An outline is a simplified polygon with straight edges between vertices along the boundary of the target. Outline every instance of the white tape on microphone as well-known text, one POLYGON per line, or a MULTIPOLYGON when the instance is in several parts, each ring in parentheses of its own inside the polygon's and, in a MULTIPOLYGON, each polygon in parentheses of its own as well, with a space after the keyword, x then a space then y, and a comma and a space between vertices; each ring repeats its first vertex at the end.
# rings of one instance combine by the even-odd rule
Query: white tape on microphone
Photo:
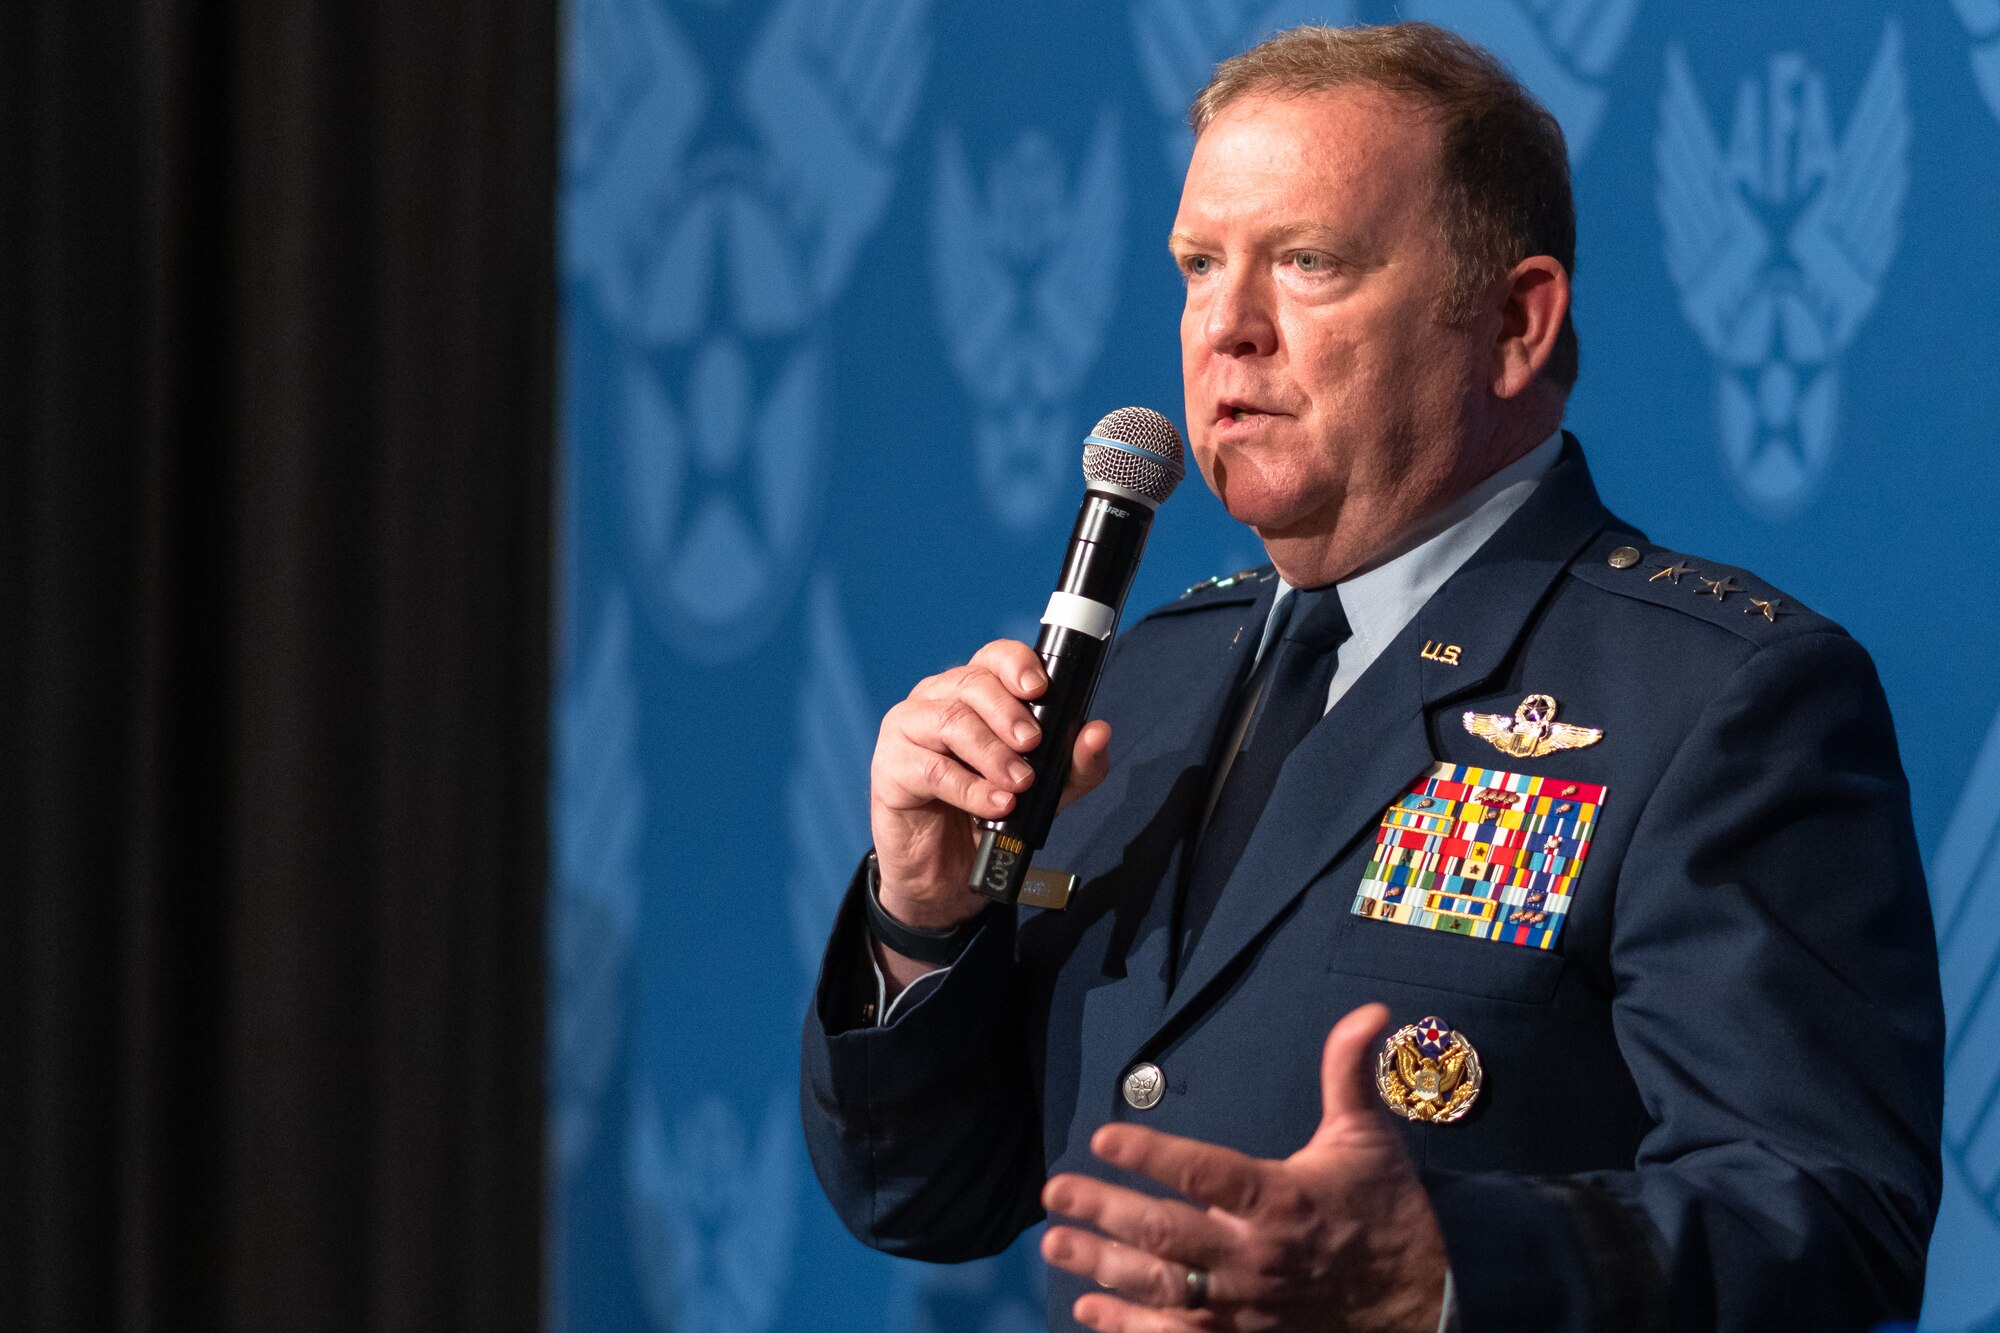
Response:
POLYGON ((1113 607, 1095 600, 1058 590, 1052 593, 1040 623, 1074 630, 1100 640, 1108 639, 1116 626, 1117 612, 1113 607))

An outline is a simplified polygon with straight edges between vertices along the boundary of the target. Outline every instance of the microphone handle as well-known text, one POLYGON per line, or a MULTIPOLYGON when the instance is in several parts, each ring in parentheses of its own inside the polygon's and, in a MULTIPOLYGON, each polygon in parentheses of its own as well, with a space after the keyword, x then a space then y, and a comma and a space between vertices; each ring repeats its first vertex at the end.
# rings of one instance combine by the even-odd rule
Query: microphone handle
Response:
POLYGON ((1024 756, 1034 773, 1033 781, 1006 819, 978 821, 981 833, 969 886, 985 896, 1010 904, 1017 900, 1035 852, 1043 846, 1059 808, 1077 736, 1087 718, 1118 616, 1136 571, 1154 515, 1150 505, 1094 488, 1085 493, 1059 579, 1035 647, 1050 681, 1046 691, 1029 706, 1043 734, 1036 747, 1024 756))

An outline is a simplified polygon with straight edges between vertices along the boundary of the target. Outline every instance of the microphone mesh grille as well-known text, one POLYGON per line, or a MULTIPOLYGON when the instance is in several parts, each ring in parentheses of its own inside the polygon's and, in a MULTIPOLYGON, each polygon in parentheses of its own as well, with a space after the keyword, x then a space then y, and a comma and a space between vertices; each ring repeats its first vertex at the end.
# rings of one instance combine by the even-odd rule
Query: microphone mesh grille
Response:
POLYGON ((1172 423, 1158 412, 1139 407, 1123 407, 1104 416, 1092 431, 1092 436, 1127 446, 1123 449, 1087 441, 1083 453, 1083 471, 1087 480, 1107 482, 1145 497, 1157 506, 1169 496, 1184 476, 1183 443, 1172 423))

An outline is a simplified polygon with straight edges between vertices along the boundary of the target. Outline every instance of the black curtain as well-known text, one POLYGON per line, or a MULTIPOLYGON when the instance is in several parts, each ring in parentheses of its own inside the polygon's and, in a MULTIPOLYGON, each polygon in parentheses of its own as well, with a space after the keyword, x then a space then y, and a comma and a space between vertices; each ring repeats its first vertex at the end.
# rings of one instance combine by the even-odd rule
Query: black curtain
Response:
POLYGON ((546 720, 548 694, 556 13, 536 0, 113 0, 0 6, 0 751, 0 1329, 522 1330, 540 1325, 546 720))

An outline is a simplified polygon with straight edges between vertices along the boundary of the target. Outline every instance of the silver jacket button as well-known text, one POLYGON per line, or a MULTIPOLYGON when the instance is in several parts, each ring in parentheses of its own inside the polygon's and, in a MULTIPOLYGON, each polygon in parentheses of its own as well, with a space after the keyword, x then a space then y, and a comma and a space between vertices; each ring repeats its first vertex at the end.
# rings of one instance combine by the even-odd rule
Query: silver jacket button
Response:
POLYGON ((1122 1081, 1122 1091, 1125 1101, 1134 1109, 1147 1110, 1157 1105, 1164 1095, 1165 1081, 1163 1072, 1156 1064, 1146 1062, 1135 1065, 1127 1071, 1122 1081))

